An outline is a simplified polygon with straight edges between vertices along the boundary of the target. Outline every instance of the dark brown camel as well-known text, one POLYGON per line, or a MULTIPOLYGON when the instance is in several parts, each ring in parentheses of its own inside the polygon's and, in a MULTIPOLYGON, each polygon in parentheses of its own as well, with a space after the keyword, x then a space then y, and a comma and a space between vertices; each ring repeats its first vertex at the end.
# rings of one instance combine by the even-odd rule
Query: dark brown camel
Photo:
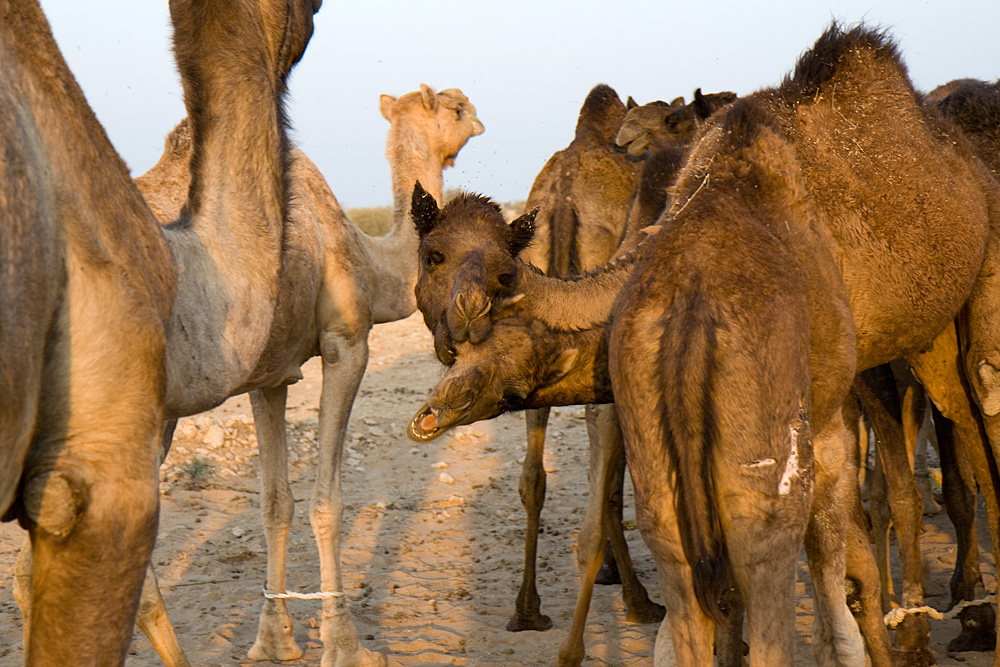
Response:
MULTIPOLYGON (((605 263, 619 244, 638 185, 644 161, 629 156, 615 147, 614 140, 627 111, 614 90, 602 83, 592 89, 582 105, 574 137, 568 147, 552 155, 536 178, 524 208, 537 211, 535 242, 522 253, 525 259, 552 276, 576 275, 605 263)), ((508 631, 545 630, 552 626, 549 616, 541 614, 535 572, 540 515, 544 502, 546 477, 542 462, 548 408, 526 411, 527 449, 519 485, 520 496, 527 515, 524 570, 512 617, 507 625, 508 631)), ((663 608, 653 604, 633 571, 621 523, 621 492, 610 494, 615 503, 608 509, 610 547, 607 551, 609 564, 618 566, 629 621, 660 622, 663 608)), ((600 456, 602 438, 619 438, 612 407, 599 406, 586 411, 587 428, 591 441, 591 456, 600 456)), ((480 302, 470 298, 477 292, 467 291, 472 309, 480 302)), ((462 340, 466 332, 459 327, 453 334, 462 340)), ((475 340, 479 333, 473 326, 468 333, 475 340)))
MULTIPOLYGON (((164 346, 176 321, 180 297, 192 268, 179 260, 90 110, 61 57, 37 3, 2 5, 4 157, 4 184, 15 188, 3 196, 4 254, 17 279, 3 284, 4 319, 16 314, 18 325, 3 325, 4 375, 27 383, 26 390, 9 392, 28 400, 4 404, 3 432, 10 458, 4 483, 1 502, 6 518, 17 518, 29 530, 33 552, 29 622, 33 629, 26 647, 29 664, 110 664, 124 661, 156 526, 158 450, 163 417, 170 412, 171 377, 167 371, 178 345, 164 346)), ((283 218, 281 80, 301 56, 312 32, 312 15, 320 2, 284 3, 264 8, 227 5, 213 9, 178 0, 171 3, 176 53, 196 131, 199 159, 184 215, 173 228, 178 236, 203 224, 224 207, 232 224, 244 213, 226 197, 233 180, 205 167, 220 155, 217 140, 229 135, 207 90, 223 91, 234 60, 246 65, 256 56, 271 66, 255 69, 266 81, 241 77, 241 104, 254 107, 255 139, 253 168, 239 173, 247 179, 264 174, 251 196, 239 200, 257 221, 283 218)))
MULTIPOLYGON (((787 279, 808 316, 810 335, 804 405, 812 425, 817 460, 814 511, 804 529, 817 596, 816 640, 819 660, 857 663, 861 645, 843 603, 844 558, 872 558, 864 538, 844 514, 857 483, 838 474, 851 467, 849 437, 841 413, 854 372, 905 355, 936 402, 950 407, 969 398, 948 395, 949 388, 963 386, 958 366, 933 343, 972 293, 969 311, 960 322, 971 344, 963 362, 991 433, 995 405, 991 356, 996 336, 987 307, 994 292, 992 254, 987 254, 988 229, 998 212, 997 187, 961 135, 921 107, 891 44, 881 35, 859 28, 844 34, 834 27, 820 39, 778 91, 764 91, 736 103, 711 124, 680 179, 677 198, 661 232, 643 250, 639 269, 622 295, 610 342, 612 378, 627 434, 626 444, 642 509, 647 540, 656 551, 665 589, 675 591, 671 628, 680 664, 710 661, 712 592, 683 565, 695 552, 711 563, 715 557, 693 541, 698 534, 716 546, 711 533, 678 530, 668 505, 651 502, 671 486, 654 480, 663 460, 644 456, 661 449, 657 421, 637 417, 668 410, 671 388, 658 386, 657 371, 672 357, 664 352, 680 341, 707 355, 725 349, 751 369, 767 370, 766 353, 739 357, 752 332, 769 328, 732 318, 760 301, 733 278, 751 276, 764 286, 787 279), (692 263, 704 269, 692 275, 684 256, 727 252, 730 243, 743 250, 769 251, 761 258, 692 263), (667 311, 693 324, 677 333, 661 324, 667 311), (934 360, 943 359, 948 373, 936 376, 925 371, 934 360), (651 536, 653 513, 671 529, 651 536), (927 206, 915 191, 927 193, 939 206, 927 206), (918 304, 904 296, 915 289, 923 296, 918 304), (886 188, 891 183, 920 184, 919 188, 886 188), (917 276, 893 267, 924 267, 917 276), (720 241, 715 245, 698 240, 708 233, 720 241), (777 255, 788 261, 770 267, 777 255), (733 264, 733 270, 708 270, 733 264)), ((522 312, 553 321, 561 328, 581 327, 585 305, 598 323, 599 281, 618 283, 620 265, 608 274, 560 285, 517 270, 509 281, 522 312), (547 305, 561 301, 573 318, 545 312, 547 305), (573 297, 589 294, 587 303, 573 297)), ((532 406, 532 385, 479 372, 463 376, 457 363, 431 400, 453 404, 447 394, 459 395, 459 413, 481 417, 514 405, 532 406), (481 392, 471 404, 461 386, 469 380, 503 385, 501 392, 481 392)), ((749 608, 752 656, 788 645, 788 615, 780 642, 765 640, 762 614, 742 574, 734 572, 749 608)), ((712 509, 712 492, 680 486, 682 497, 701 498, 707 515, 679 513, 694 525, 714 514, 724 528, 732 506, 712 509)), ((457 417, 438 404, 438 412, 419 413, 412 428, 431 431, 457 417)), ((685 354, 677 370, 694 365, 690 382, 705 389, 707 375, 685 354)), ((704 406, 730 414, 736 399, 721 404, 713 387, 704 406)), ((870 652, 884 629, 865 625, 870 652)), ((553 357, 571 370, 573 354, 553 357)), ((737 569, 730 544, 729 557, 718 563, 737 569)), ((787 452, 770 461, 780 472, 787 452)), ((869 610, 878 600, 863 590, 869 610)), ((765 425, 774 414, 755 417, 765 425)))

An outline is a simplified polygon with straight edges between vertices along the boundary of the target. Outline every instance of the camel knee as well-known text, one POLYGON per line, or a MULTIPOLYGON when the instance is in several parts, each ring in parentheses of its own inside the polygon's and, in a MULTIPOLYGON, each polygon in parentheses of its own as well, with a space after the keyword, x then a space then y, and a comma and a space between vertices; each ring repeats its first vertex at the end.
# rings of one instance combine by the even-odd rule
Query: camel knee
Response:
POLYGON ((973 386, 984 414, 990 417, 1000 415, 1000 370, 994 363, 987 359, 981 359, 976 365, 976 369, 973 375, 973 386))
POLYGON ((51 539, 58 540, 64 539, 70 534, 80 518, 86 512, 89 501, 89 495, 87 486, 60 471, 48 471, 32 477, 25 486, 23 494, 24 513, 29 522, 51 539))

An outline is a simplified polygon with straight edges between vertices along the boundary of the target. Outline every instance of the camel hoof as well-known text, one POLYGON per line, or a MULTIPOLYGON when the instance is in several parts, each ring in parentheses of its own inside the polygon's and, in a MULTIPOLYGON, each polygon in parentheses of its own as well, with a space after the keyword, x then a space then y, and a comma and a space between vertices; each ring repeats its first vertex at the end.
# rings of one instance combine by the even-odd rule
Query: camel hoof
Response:
POLYGON ((300 659, 304 655, 304 651, 292 640, 278 644, 266 644, 258 639, 248 652, 248 659, 255 662, 268 661, 288 661, 300 659))
POLYGON ((933 667, 937 664, 933 655, 927 648, 914 651, 907 651, 893 650, 894 660, 895 667, 933 667))
POLYGON ((539 631, 544 631, 552 628, 552 622, 550 617, 539 613, 523 614, 516 612, 507 624, 506 629, 511 632, 517 632, 530 630, 539 631))
POLYGON ((358 644, 355 651, 335 650, 325 650, 321 663, 321 667, 387 667, 388 662, 386 656, 381 653, 371 651, 358 644))
POLYGON ((964 609, 959 615, 962 626, 960 634, 949 642, 947 648, 948 652, 961 652, 972 651, 983 652, 994 651, 996 644, 995 619, 992 608, 988 605, 978 605, 964 609))
POLYGON ((626 612, 626 618, 629 622, 643 624, 661 623, 665 616, 665 607, 647 599, 644 603, 639 604, 627 605, 626 612))
POLYGON ((607 562, 604 562, 601 566, 595 578, 594 583, 598 585, 617 585, 622 583, 617 567, 613 566, 609 566, 607 562))

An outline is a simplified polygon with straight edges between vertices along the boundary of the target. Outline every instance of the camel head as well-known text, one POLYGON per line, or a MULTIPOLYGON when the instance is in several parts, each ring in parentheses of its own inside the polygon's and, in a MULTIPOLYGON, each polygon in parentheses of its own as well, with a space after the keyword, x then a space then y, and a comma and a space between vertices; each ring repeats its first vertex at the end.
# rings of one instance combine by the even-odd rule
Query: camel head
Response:
POLYGON ((695 91, 694 101, 685 105, 683 97, 678 97, 669 104, 659 101, 636 107, 630 110, 622 123, 615 141, 620 147, 625 147, 630 155, 637 156, 641 155, 647 150, 655 150, 672 145, 687 145, 694 139, 705 120, 717 110, 735 100, 737 96, 731 92, 714 93, 703 95, 700 88, 695 91))
POLYGON ((532 241, 534 211, 520 217, 509 224, 504 219, 499 206, 487 197, 466 193, 459 194, 440 210, 436 201, 417 182, 413 192, 411 212, 419 237, 417 284, 415 290, 417 305, 434 336, 436 353, 443 363, 450 364, 454 359, 454 345, 466 342, 479 343, 490 334, 490 311, 496 299, 515 300, 517 280, 521 266, 517 255, 532 241))
MULTIPOLYGON (((411 92, 397 98, 384 94, 380 98, 380 112, 396 129, 401 121, 407 124, 406 132, 416 132, 423 136, 436 168, 454 167, 455 157, 469 138, 483 133, 485 127, 476 115, 476 109, 460 89, 452 88, 436 92, 424 83, 419 90, 411 92)), ((394 137, 390 130, 389 145, 405 137, 394 137)))
POLYGON ((407 429, 408 438, 420 442, 432 440, 453 427, 495 417, 503 413, 544 405, 567 404, 542 395, 546 389, 560 390, 559 385, 567 380, 577 366, 580 353, 576 347, 557 348, 564 341, 558 332, 553 332, 540 322, 515 314, 494 321, 491 334, 483 343, 476 344, 466 341, 455 346, 455 360, 428 399, 415 414, 407 429))

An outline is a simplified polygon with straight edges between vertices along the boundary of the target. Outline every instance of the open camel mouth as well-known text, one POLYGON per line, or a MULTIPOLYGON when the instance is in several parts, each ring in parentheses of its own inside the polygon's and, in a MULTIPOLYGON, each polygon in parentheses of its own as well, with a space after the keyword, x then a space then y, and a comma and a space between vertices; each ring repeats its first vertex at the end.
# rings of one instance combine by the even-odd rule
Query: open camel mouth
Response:
POLYGON ((407 429, 407 436, 412 440, 419 442, 428 442, 436 438, 446 431, 446 428, 441 428, 437 423, 438 411, 430 407, 428 403, 424 403, 412 419, 407 429))

